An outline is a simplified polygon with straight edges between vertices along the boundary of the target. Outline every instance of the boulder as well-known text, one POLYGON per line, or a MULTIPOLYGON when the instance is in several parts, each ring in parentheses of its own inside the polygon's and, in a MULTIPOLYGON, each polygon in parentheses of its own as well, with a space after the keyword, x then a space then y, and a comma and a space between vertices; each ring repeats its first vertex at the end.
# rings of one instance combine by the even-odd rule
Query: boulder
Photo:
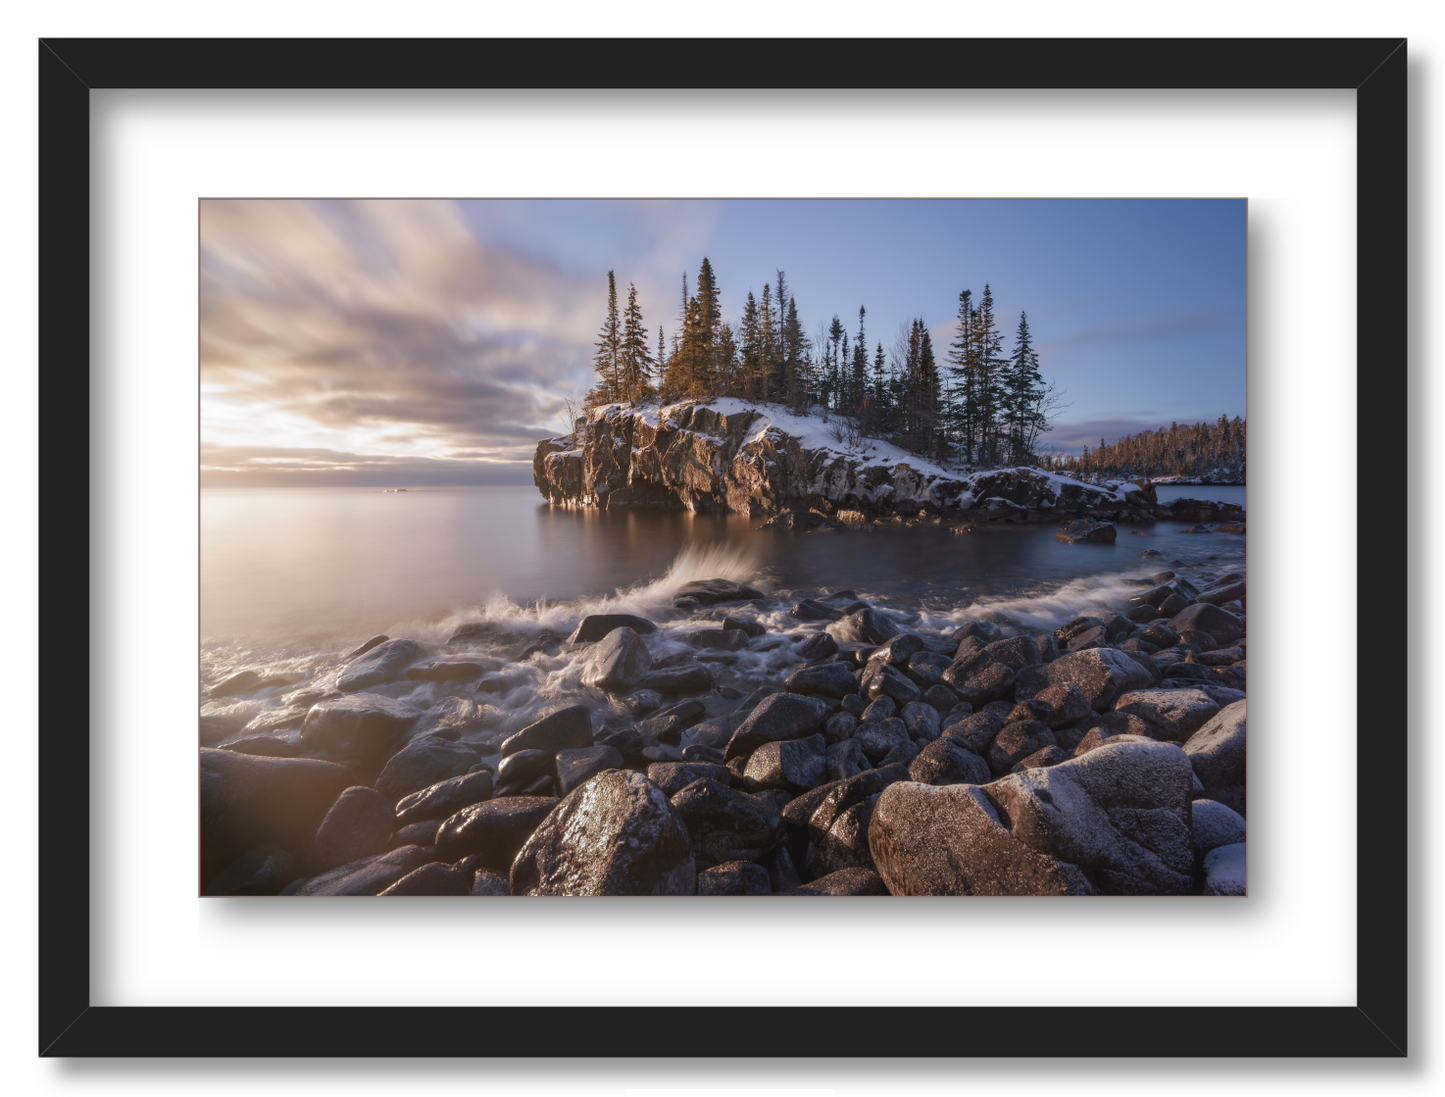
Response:
POLYGON ((894 718, 898 713, 898 707, 891 697, 883 696, 872 702, 864 709, 859 718, 859 723, 874 722, 894 718))
POLYGON ((253 670, 243 670, 230 676, 210 689, 207 695, 211 698, 218 698, 231 696, 256 690, 263 678, 261 674, 253 670))
POLYGON ((692 842, 682 818, 659 787, 642 774, 626 770, 609 770, 596 776, 563 799, 521 847, 511 867, 510 882, 513 895, 690 895, 696 891, 696 872, 692 842))
POLYGON ((652 671, 640 682, 641 688, 667 696, 704 692, 712 687, 714 677, 707 668, 697 663, 685 663, 677 666, 652 671))
POLYGON ((347 864, 308 880, 297 882, 294 892, 290 886, 283 892, 303 896, 375 896, 416 869, 434 860, 433 854, 419 846, 409 845, 384 854, 347 864))
POLYGON ((815 734, 805 738, 763 743, 750 754, 744 775, 748 789, 783 789, 795 795, 823 784, 825 773, 827 743, 822 734, 815 734))
POLYGON ((328 869, 386 852, 395 823, 394 801, 371 787, 354 786, 343 791, 329 810, 317 830, 314 841, 317 866, 321 869, 328 869))
POLYGON ((479 855, 478 863, 501 872, 509 871, 513 858, 524 842, 558 804, 556 797, 538 796, 508 796, 469 806, 447 818, 439 827, 436 837, 437 860, 453 862, 469 855, 479 855))
POLYGON ((859 719, 848 712, 839 712, 831 715, 827 720, 824 727, 824 737, 830 744, 834 744, 851 739, 859 725, 859 719))
POLYGON ((435 784, 405 797, 395 807, 395 825, 399 827, 425 820, 442 820, 468 806, 489 800, 493 792, 494 778, 491 770, 483 768, 435 784))
POLYGON ((1216 605, 1244 598, 1246 593, 1246 587, 1244 581, 1240 581, 1207 589, 1203 591, 1195 598, 1195 602, 1216 605))
POLYGON ((747 647, 749 636, 743 631, 718 628, 689 630, 673 634, 673 638, 698 649, 735 652, 747 647))
POLYGON ((593 745, 591 716, 583 705, 573 705, 551 713, 507 738, 501 745, 501 753, 504 757, 527 749, 539 749, 553 756, 560 750, 584 748, 593 745))
POLYGON ((202 892, 206 895, 277 895, 283 887, 298 877, 297 860, 290 852, 275 846, 262 846, 248 851, 233 861, 211 879, 202 892))
POLYGON ((1192 630, 1202 631, 1215 638, 1218 643, 1225 645, 1233 644, 1245 636, 1245 623, 1226 610, 1207 603, 1197 603, 1187 607, 1173 617, 1169 626, 1177 633, 1192 630))
POLYGON ((824 780, 829 782, 847 779, 868 769, 871 764, 857 741, 851 738, 832 743, 827 749, 824 780))
POLYGON ((475 872, 469 893, 472 896, 490 896, 497 897, 510 895, 510 887, 508 877, 504 874, 495 870, 482 867, 475 872))
MULTIPOLYGON (((1096 889, 1078 867, 1041 852, 1015 837, 981 786, 963 783, 937 786, 910 781, 895 783, 882 791, 868 824, 870 850, 879 874, 891 895, 1095 895, 1096 889)), ((1020 780, 1020 774, 1004 780, 1020 780)))
POLYGON ((951 737, 945 737, 926 745, 908 767, 909 778, 913 781, 929 785, 972 784, 985 784, 991 780, 991 769, 984 758, 970 750, 959 740, 951 737))
POLYGON ((471 747, 432 735, 413 740, 389 759, 374 783, 376 790, 388 798, 392 805, 409 795, 446 779, 466 774, 480 759, 478 753, 471 747))
POLYGON ((1098 543, 1113 544, 1117 538, 1117 528, 1111 523, 1081 519, 1069 523, 1054 534, 1057 541, 1068 543, 1098 543))
POLYGON ((670 798, 694 781, 706 778, 726 784, 730 776, 725 766, 716 764, 681 762, 652 763, 647 769, 647 776, 670 798))
POLYGON ((1244 843, 1246 839, 1246 823, 1244 818, 1223 804, 1207 799, 1195 799, 1192 805, 1192 833, 1196 851, 1201 855, 1221 846, 1244 843))
POLYGON ((253 755, 273 757, 298 757, 302 752, 299 744, 289 740, 267 735, 261 735, 244 738, 227 743, 222 749, 234 752, 253 755))
POLYGON ((1010 693, 1015 684, 1015 671, 994 659, 984 650, 955 661, 943 674, 943 681, 953 689, 961 699, 977 706, 1001 699, 1010 693))
POLYGON ((951 723, 945 722, 942 735, 959 739, 967 748, 980 755, 985 755, 992 741, 1002 728, 1013 706, 1005 702, 993 702, 981 710, 951 723))
POLYGON ((203 747, 200 752, 200 825, 203 884, 247 849, 273 845, 289 851, 309 851, 315 832, 337 797, 352 783, 344 767, 316 759, 285 759, 243 755, 203 747))
POLYGON ((451 660, 433 660, 407 668, 405 675, 406 679, 417 681, 458 682, 478 678, 489 669, 486 665, 473 661, 451 660))
POLYGON ((1095 750, 1055 766, 1010 774, 986 787, 1002 818, 1008 818, 1013 836, 1035 850, 1080 868, 1099 891, 1108 894, 1189 894, 1194 888, 1194 856, 1189 821, 1192 778, 1188 759, 1177 745, 1151 741, 1106 743, 1095 750))
POLYGON ((901 711, 900 715, 910 736, 915 739, 920 739, 930 742, 937 739, 941 733, 941 718, 938 712, 933 706, 919 702, 905 704, 901 711))
POLYGON ((376 694, 358 693, 350 696, 318 702, 307 713, 300 734, 300 741, 312 750, 335 754, 371 756, 385 752, 416 722, 421 713, 410 705, 376 694))
POLYGON ((1058 746, 1048 746, 1026 757, 1014 765, 1011 772, 1020 772, 1024 770, 1056 765, 1068 760, 1073 755, 1058 746))
POLYGON ((1146 733, 1147 729, 1138 718, 1126 714, 1108 713, 1094 718, 1092 725, 1085 728, 1078 742, 1074 744, 1072 752, 1077 758, 1109 742, 1117 740, 1136 741, 1156 741, 1146 733))
POLYGON ((926 644, 922 637, 914 633, 899 633, 881 644, 869 657, 868 661, 891 665, 900 670, 908 666, 913 656, 924 651, 926 644))
POLYGON ((737 860, 759 861, 783 841, 782 817, 775 805, 710 778, 701 778, 689 784, 671 798, 672 805, 686 825, 696 856, 706 862, 719 863, 737 860))
POLYGON ((1139 691, 1124 694, 1115 702, 1114 711, 1135 715, 1142 719, 1151 737, 1166 741, 1185 741, 1219 711, 1220 707, 1206 694, 1198 690, 1176 689, 1139 691))
POLYGON ((623 768, 625 760, 619 750, 607 745, 596 745, 590 747, 561 750, 555 755, 555 765, 557 789, 560 796, 565 797, 572 791, 598 774, 607 770, 623 768))
POLYGON ((459 738, 468 732, 483 729, 490 715, 490 710, 476 701, 459 696, 446 696, 423 712, 410 729, 411 736, 416 737, 426 734, 449 733, 449 737, 459 738))
POLYGON ((783 892, 780 894, 789 895, 855 896, 882 895, 887 893, 879 873, 866 868, 845 868, 783 892))
POLYGON ((1020 670, 1026 666, 1037 665, 1043 662, 1039 649, 1032 637, 1020 636, 987 644, 984 650, 992 659, 1014 671, 1020 670))
POLYGON ((533 748, 515 752, 501 758, 497 771, 497 780, 500 785, 511 785, 528 783, 542 774, 552 775, 555 768, 554 755, 545 750, 533 748))
POLYGON ((761 865, 745 861, 730 861, 704 870, 697 874, 697 895, 704 896, 766 895, 772 892, 768 871, 761 865))
POLYGON ((921 691, 917 685, 891 665, 885 663, 876 665, 871 677, 865 673, 864 683, 868 697, 873 700, 883 697, 891 698, 899 707, 918 701, 921 696, 921 691))
POLYGON ((344 662, 349 663, 372 650, 381 644, 388 641, 389 637, 383 634, 379 634, 369 639, 344 657, 344 662))
POLYGON ((808 695, 816 694, 838 698, 860 691, 858 681, 848 666, 842 663, 824 663, 819 665, 801 668, 791 673, 784 682, 789 693, 808 695))
POLYGON ((751 619, 742 619, 726 616, 722 626, 726 630, 741 630, 747 637, 754 638, 763 635, 766 631, 765 627, 758 621, 751 619))
POLYGON ((582 668, 581 680, 583 685, 613 693, 627 692, 644 680, 652 666, 652 656, 641 636, 627 626, 621 626, 604 635, 589 652, 582 668))
POLYGON ((419 649, 415 641, 407 639, 397 639, 384 642, 348 663, 337 678, 337 689, 350 693, 367 689, 372 686, 395 681, 401 677, 406 667, 416 660, 419 649))
POLYGON ((836 639, 824 630, 813 634, 797 645, 796 649, 798 656, 811 662, 821 661, 837 653, 839 649, 836 639))
MULTIPOLYGON (((908 678, 916 684, 924 693, 925 701, 929 691, 941 685, 943 673, 952 662, 947 656, 933 651, 920 651, 909 658, 905 672, 908 678)), ((956 698, 949 689, 948 694, 956 698)))
POLYGON ((957 694, 948 686, 940 683, 924 690, 921 701, 930 705, 943 717, 952 711, 961 702, 957 694))
POLYGON ((893 750, 911 742, 907 728, 903 721, 895 717, 880 721, 868 721, 860 724, 853 738, 868 757, 875 761, 881 760, 893 750))
POLYGON ((616 629, 626 627, 638 635, 650 634, 656 630, 655 624, 638 616, 626 614, 598 614, 585 616, 568 639, 569 644, 596 643, 616 629))
POLYGON ((1242 896, 1247 895, 1245 844, 1242 842, 1218 847, 1205 854, 1203 861, 1203 895, 1242 896))
POLYGON ((875 793, 840 811, 826 830, 809 825, 814 834, 808 853, 805 871, 807 875, 816 878, 847 868, 875 869, 868 843, 868 827, 879 793, 875 793))
POLYGON ((1025 758, 1048 747, 1057 745, 1053 733, 1045 724, 1033 719, 1006 724, 990 744, 987 757, 989 765, 994 775, 1001 777, 1011 772, 1016 764, 1025 758))
POLYGON ((704 605, 759 599, 763 597, 762 592, 734 581, 722 579, 692 581, 684 584, 674 593, 677 598, 692 598, 704 605))
POLYGON ((880 611, 872 608, 866 608, 850 614, 834 625, 830 629, 838 641, 878 645, 890 639, 901 631, 892 619, 880 611))
POLYGON ((231 713, 203 714, 199 716, 199 742, 203 745, 218 742, 242 730, 247 724, 246 717, 231 713))
POLYGON ((1105 712, 1125 693, 1148 688, 1154 681, 1148 670, 1126 653, 1109 648, 1097 648, 1066 654, 1043 666, 1026 668, 1019 672, 1016 693, 1017 701, 1040 696, 1047 687, 1074 685, 1078 687, 1094 711, 1105 712))
POLYGON ((465 896, 471 893, 471 879, 453 866, 432 862, 415 869, 378 894, 382 896, 465 896))
POLYGON ((1183 749, 1210 798, 1245 816, 1246 740, 1246 702, 1242 700, 1224 707, 1185 742, 1183 749))
POLYGON ((764 698, 749 714, 747 718, 734 732, 725 750, 725 758, 730 759, 747 756, 764 743, 801 738, 819 729, 829 714, 829 706, 819 700, 794 694, 778 693, 764 698))
POLYGON ((791 616, 802 621, 814 622, 818 621, 831 622, 839 619, 842 615, 840 611, 814 599, 805 599, 796 605, 789 611, 791 616))

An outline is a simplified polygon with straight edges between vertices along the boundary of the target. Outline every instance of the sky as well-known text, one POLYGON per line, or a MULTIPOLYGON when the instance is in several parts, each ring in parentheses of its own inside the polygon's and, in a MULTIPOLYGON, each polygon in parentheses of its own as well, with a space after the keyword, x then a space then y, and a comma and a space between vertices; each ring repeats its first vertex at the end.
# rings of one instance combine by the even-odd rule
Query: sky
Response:
POLYGON ((593 345, 606 314, 608 270, 615 271, 622 306, 633 284, 654 345, 659 324, 669 337, 680 328, 682 274, 692 290, 704 255, 716 274, 724 319, 736 323, 749 289, 756 295, 783 270, 806 330, 814 337, 837 315, 853 339, 863 305, 868 346, 891 348, 900 328, 921 315, 941 356, 952 341, 960 291, 991 286, 1007 352, 1025 310, 1045 381, 1053 381, 1063 401, 1045 443, 1066 454, 1148 428, 1245 415, 1245 204, 1244 200, 598 201, 202 201, 200 252, 201 469, 203 486, 390 486, 530 484, 535 443, 565 429, 565 406, 591 386, 593 345))

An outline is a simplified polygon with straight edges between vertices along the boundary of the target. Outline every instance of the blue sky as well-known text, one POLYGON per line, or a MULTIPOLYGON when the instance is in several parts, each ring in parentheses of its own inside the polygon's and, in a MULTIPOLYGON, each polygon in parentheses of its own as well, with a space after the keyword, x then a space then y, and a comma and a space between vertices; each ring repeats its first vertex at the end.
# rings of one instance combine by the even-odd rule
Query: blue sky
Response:
POLYGON ((940 350, 949 343, 960 290, 991 284, 1008 347, 1021 309, 1027 311, 1045 379, 1054 381, 1066 402, 1047 441, 1064 452, 1171 422, 1245 415, 1245 205, 1244 201, 948 201, 746 201, 206 202, 202 210, 202 483, 530 483, 530 454, 536 439, 561 429, 563 401, 589 386, 592 344, 605 312, 607 270, 615 270, 622 296, 633 282, 649 328, 677 329, 682 273, 693 287, 704 254, 716 271, 725 319, 735 320, 749 289, 756 293, 782 269, 810 334, 839 315, 851 336, 865 305, 868 342, 890 348, 901 324, 923 315, 940 350))

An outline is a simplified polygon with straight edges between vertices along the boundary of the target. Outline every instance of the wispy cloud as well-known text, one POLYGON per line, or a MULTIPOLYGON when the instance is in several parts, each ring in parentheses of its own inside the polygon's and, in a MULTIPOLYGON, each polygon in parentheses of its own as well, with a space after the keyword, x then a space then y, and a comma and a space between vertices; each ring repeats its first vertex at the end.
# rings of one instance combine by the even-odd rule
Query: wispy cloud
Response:
POLYGON ((1110 323, 1053 336, 1038 348, 1041 355, 1051 356, 1090 345, 1104 343, 1178 338, 1192 336, 1226 327, 1230 319, 1221 309, 1163 314, 1149 314, 1127 317, 1110 323))
POLYGON ((455 451, 513 461, 529 459, 534 441, 555 429, 565 396, 587 380, 587 352, 599 309, 597 288, 536 259, 479 244, 451 202, 306 203, 302 202, 205 202, 202 211, 201 310, 201 373, 206 402, 231 441, 277 442, 277 424, 290 424, 293 442, 332 435, 362 450, 379 449, 394 457, 446 458, 455 451))
POLYGON ((250 486, 254 487, 371 485, 388 487, 434 485, 528 485, 533 482, 531 461, 498 460, 484 453, 464 453, 448 458, 364 454, 317 447, 228 446, 203 442, 201 449, 201 486, 206 487, 250 486))

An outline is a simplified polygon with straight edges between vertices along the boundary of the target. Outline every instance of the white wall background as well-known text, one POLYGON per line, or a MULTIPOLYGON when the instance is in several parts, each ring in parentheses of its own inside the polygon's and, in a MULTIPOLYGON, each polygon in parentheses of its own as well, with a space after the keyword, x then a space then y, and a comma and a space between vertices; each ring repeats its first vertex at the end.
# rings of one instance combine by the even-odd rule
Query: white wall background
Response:
MULTIPOLYGON (((4 643, 5 665, 24 669, 34 663, 34 512, 35 39, 40 36, 228 35, 476 35, 539 34, 736 34, 760 31, 786 35, 968 34, 973 35, 1407 35, 1411 37, 1412 223, 1412 399, 1404 417, 1413 432, 1411 544, 1417 548, 1408 582, 1389 585, 1409 597, 1415 618, 1412 770, 1429 770, 1434 714, 1418 699, 1430 692, 1431 638, 1424 624, 1441 608, 1439 587, 1430 582, 1428 548, 1434 541, 1439 455, 1423 437, 1443 411, 1439 388, 1427 375, 1433 344, 1429 313, 1444 302, 1430 277, 1441 234, 1432 213, 1433 147, 1440 139, 1438 78, 1439 20, 1423 4, 1313 5, 1304 21, 1290 8, 1224 2, 1201 12, 1146 4, 1014 4, 1007 11, 925 3, 798 5, 740 3, 690 16, 675 3, 619 8, 563 3, 521 12, 472 4, 413 3, 401 11, 377 4, 295 4, 259 0, 239 11, 174 4, 72 4, 9 15, 0 45, 9 168, 0 177, 12 210, 0 300, 9 351, 2 359, 11 416, 5 438, 12 494, 4 563, 21 585, 4 643)), ((637 1089, 659 1092, 937 1092, 1003 1084, 1026 1094, 1065 1084, 1082 1091, 1140 1092, 1166 1086, 1185 1093, 1226 1084, 1306 1092, 1436 1087, 1445 1076, 1432 1049, 1441 1029, 1433 1004, 1440 966, 1427 924, 1439 908, 1439 810, 1417 798, 1412 808, 1414 1056, 1409 1064, 1263 1064, 1225 1061, 1183 1064, 1142 1061, 1066 1063, 726 1062, 706 1065, 672 1061, 526 1063, 504 1060, 413 1062, 61 1063, 36 1059, 34 913, 33 785, 12 782, 11 899, 3 916, 9 948, 0 955, 3 1074, 19 1092, 166 1092, 271 1090, 286 1094, 389 1089, 418 1082, 440 1092, 617 1093, 637 1089)), ((36 705, 20 669, 11 701, 11 757, 20 772, 34 772, 36 705)), ((1250 417, 1259 406, 1252 376, 1250 417)), ((120 1002, 135 992, 110 986, 120 1002)))

